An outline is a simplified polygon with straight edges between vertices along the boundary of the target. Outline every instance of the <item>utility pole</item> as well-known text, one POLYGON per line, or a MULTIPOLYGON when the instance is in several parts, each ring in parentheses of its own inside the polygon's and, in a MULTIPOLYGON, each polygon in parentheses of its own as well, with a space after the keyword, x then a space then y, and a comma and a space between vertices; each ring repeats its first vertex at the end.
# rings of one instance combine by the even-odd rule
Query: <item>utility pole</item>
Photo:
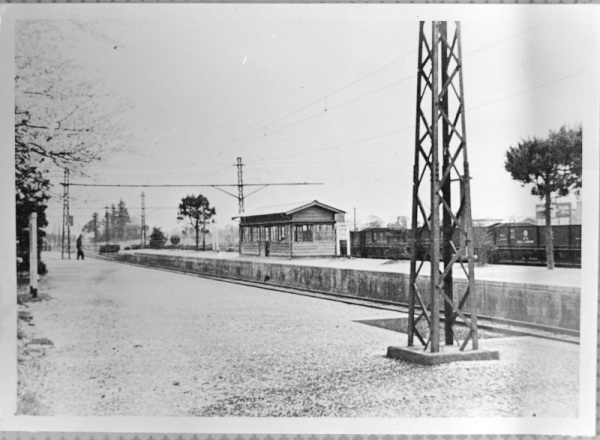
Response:
POLYGON ((146 244, 146 232, 145 211, 145 194, 143 191, 141 194, 141 248, 144 248, 146 244))
POLYGON ((244 207, 243 176, 243 171, 242 167, 244 166, 242 163, 242 158, 238 156, 236 167, 237 165, 238 187, 238 192, 239 212, 240 216, 244 211, 244 207))
POLYGON ((94 235, 94 248, 95 252, 97 250, 98 234, 97 223, 98 217, 98 213, 95 212, 93 215, 93 219, 94 235))
POLYGON ((356 207, 354 207, 354 231, 356 231, 356 207))
POLYGON ((108 247, 109 241, 109 223, 108 204, 105 209, 106 209, 105 214, 105 238, 106 244, 108 247))
MULTIPOLYGON (((243 167, 242 158, 238 156, 236 166, 237 168, 238 182, 229 184, 145 184, 141 185, 123 184, 114 184, 76 183, 70 183, 70 186, 95 187, 184 187, 211 187, 225 193, 238 199, 239 209, 241 215, 244 211, 244 199, 265 188, 273 186, 319 185, 323 183, 309 183, 305 182, 293 183, 256 183, 244 184, 243 179, 243 167), (244 195, 244 186, 251 187, 259 187, 248 194, 244 195), (226 187, 238 187, 237 195, 230 191, 223 189, 226 187)), ((142 218, 145 226, 145 214, 144 208, 142 205, 142 218)), ((144 193, 142 193, 142 204, 144 200, 144 193)), ((146 237, 144 233, 144 246, 146 237)))
POLYGON ((425 346, 425 350, 434 353, 440 352, 440 309, 444 311, 444 343, 451 346, 456 339, 461 353, 470 341, 474 350, 478 349, 477 317, 473 298, 470 302, 469 318, 465 313, 464 307, 469 297, 475 294, 473 236, 471 212, 470 179, 467 149, 462 63, 460 23, 456 22, 449 36, 447 22, 433 22, 429 25, 421 21, 419 35, 418 67, 414 173, 413 178, 412 238, 409 294, 408 346, 413 346, 415 337, 425 346), (453 265, 459 263, 466 277, 466 288, 460 293, 453 283, 453 265), (428 292, 423 291, 424 283, 417 282, 425 261, 430 263, 431 272, 428 292), (457 317, 467 326, 468 333, 462 342, 453 331, 457 317), (423 335, 416 325, 422 320, 428 324, 429 336, 423 335), (428 212, 426 194, 431 203, 428 212))
POLYGON ((64 259, 65 252, 68 252, 68 257, 70 260, 70 231, 71 221, 69 209, 69 187, 70 171, 67 169, 64 170, 63 195, 63 223, 62 228, 61 251, 61 259, 64 259))
POLYGON ((110 243, 113 244, 117 241, 115 240, 116 220, 116 209, 114 204, 112 204, 111 207, 111 214, 110 218, 111 228, 111 236, 110 243))
POLYGON ((29 217, 29 259, 30 289, 30 293, 33 298, 37 298, 38 288, 38 246, 37 233, 38 225, 36 212, 32 212, 29 217))

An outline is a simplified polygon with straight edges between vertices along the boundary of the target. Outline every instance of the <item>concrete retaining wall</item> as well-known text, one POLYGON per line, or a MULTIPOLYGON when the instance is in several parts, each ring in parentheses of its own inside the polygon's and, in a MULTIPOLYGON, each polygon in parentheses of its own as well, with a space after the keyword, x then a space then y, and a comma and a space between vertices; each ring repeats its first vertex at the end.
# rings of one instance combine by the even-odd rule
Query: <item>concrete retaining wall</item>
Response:
MULTIPOLYGON (((408 290, 409 276, 405 274, 321 267, 299 266, 274 262, 217 259, 136 253, 137 254, 117 254, 117 260, 153 267, 169 268, 193 273, 251 281, 267 282, 273 285, 346 295, 361 298, 370 298, 404 303, 408 303, 408 290)), ((579 289, 486 281, 476 281, 476 304, 479 315, 525 322, 575 330, 579 330, 580 320, 580 296, 579 289)), ((418 282, 418 287, 421 292, 425 292, 429 283, 429 277, 421 277, 418 282)), ((455 290, 465 291, 465 281, 454 279, 455 290)), ((471 297, 467 303, 466 310, 470 309, 471 297)))

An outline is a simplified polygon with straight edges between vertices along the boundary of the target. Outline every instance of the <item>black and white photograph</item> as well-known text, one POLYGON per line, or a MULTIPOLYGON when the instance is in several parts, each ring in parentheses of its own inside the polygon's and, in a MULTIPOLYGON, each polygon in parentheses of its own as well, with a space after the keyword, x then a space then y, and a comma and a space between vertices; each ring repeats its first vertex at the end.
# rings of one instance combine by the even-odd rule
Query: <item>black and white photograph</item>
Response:
POLYGON ((595 435, 596 423, 600 86, 600 15, 597 5, 207 4, 4 5, 0 15, 0 102, 3 227, 0 347, 0 431, 205 433, 494 434, 595 435))

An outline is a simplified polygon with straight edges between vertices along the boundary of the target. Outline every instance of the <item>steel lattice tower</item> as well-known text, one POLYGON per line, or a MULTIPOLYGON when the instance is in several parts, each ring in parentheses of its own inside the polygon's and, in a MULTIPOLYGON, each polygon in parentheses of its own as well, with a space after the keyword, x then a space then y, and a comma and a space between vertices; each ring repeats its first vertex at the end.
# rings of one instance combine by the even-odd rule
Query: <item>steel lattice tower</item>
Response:
POLYGON ((242 158, 238 156, 236 167, 237 165, 238 187, 238 192, 239 210, 239 214, 242 214, 244 212, 244 208, 243 177, 243 169, 242 158))
POLYGON ((69 197, 69 186, 70 173, 68 169, 64 169, 63 196, 63 223, 62 227, 61 250, 61 259, 64 259, 64 255, 66 250, 68 253, 69 260, 71 256, 70 239, 70 220, 69 197))
POLYGON ((474 261, 469 169, 467 151, 461 45, 460 23, 455 23, 449 36, 447 22, 420 23, 419 35, 415 152, 413 183, 411 263, 409 294, 408 346, 413 346, 415 336, 432 353, 440 352, 440 309, 444 310, 444 333, 446 345, 458 344, 462 352, 471 340, 473 350, 478 350, 477 317, 471 300, 469 314, 465 314, 468 297, 474 293, 474 261), (461 293, 453 283, 453 270, 455 266, 466 274, 466 287, 461 293), (458 317, 468 328, 466 337, 460 342, 453 330, 458 317), (417 279, 429 260, 431 271, 429 285, 417 279), (429 336, 425 337, 424 328, 429 328, 429 336), (423 320, 428 325, 417 327, 423 320))

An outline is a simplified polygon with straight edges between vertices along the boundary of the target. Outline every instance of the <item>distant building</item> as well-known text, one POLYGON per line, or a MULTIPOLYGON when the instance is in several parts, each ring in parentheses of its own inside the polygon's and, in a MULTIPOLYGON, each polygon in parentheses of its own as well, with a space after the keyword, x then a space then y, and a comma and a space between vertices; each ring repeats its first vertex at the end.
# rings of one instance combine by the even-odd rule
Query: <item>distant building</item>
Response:
POLYGON ((388 223, 387 228, 392 229, 399 229, 397 230, 403 229, 407 229, 408 227, 408 218, 405 216, 397 216, 396 221, 392 223, 388 223))
MULTIPOLYGON (((575 206, 570 202, 553 203, 551 206, 551 225, 561 225, 582 224, 582 205, 581 201, 576 201, 575 206)), ((536 204, 536 224, 541 226, 545 224, 545 204, 536 204)))
POLYGON ((474 227, 485 227, 497 224, 502 222, 503 220, 502 219, 492 218, 481 218, 479 219, 474 219, 473 218, 472 223, 474 227))
POLYGON ((336 255, 336 219, 342 219, 345 212, 314 200, 313 202, 274 206, 239 216, 240 224, 240 255, 293 257, 323 257, 336 255))

